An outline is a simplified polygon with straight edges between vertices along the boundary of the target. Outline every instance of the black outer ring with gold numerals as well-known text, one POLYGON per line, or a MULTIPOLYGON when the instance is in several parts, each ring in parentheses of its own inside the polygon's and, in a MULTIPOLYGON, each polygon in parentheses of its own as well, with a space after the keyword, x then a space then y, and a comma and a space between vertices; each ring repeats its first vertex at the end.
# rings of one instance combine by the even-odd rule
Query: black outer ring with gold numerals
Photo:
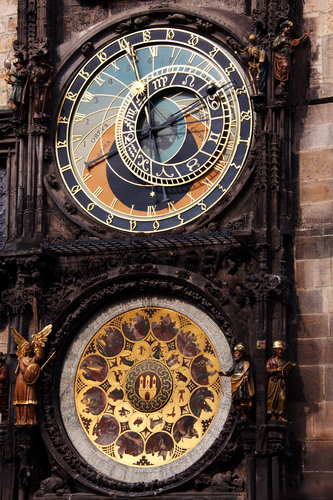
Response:
MULTIPOLYGON (((173 28, 153 28, 149 30, 137 31, 110 42, 89 59, 78 72, 68 87, 58 113, 56 137, 56 155, 58 167, 65 186, 72 197, 92 218, 112 228, 130 232, 158 232, 170 230, 188 223, 202 216, 226 194, 238 177, 245 163, 250 148, 253 129, 253 115, 246 79, 236 59, 224 48, 213 41, 189 31, 173 28), (175 90, 171 105, 175 108, 177 88, 172 82, 173 77, 182 71, 189 76, 195 75, 197 86, 193 94, 203 106, 204 119, 190 114, 192 123, 196 121, 201 127, 207 122, 207 129, 195 155, 192 155, 190 142, 179 149, 188 152, 188 160, 183 158, 176 164, 181 166, 174 177, 164 173, 162 160, 160 164, 162 170, 158 173, 158 162, 151 162, 150 169, 143 169, 138 157, 131 159, 131 148, 124 148, 123 138, 129 131, 121 114, 132 108, 135 100, 141 100, 141 112, 144 106, 146 89, 158 75, 158 71, 169 75, 171 84, 166 89, 175 90), (136 58, 149 51, 152 62, 166 46, 174 56, 168 69, 145 69, 144 74, 139 76, 136 58), (132 81, 122 86, 117 95, 112 94, 110 74, 116 81, 120 63, 126 59, 129 70, 133 75, 132 81), (87 122, 103 110, 104 116, 93 128, 87 122), (186 63, 174 60, 178 52, 186 56, 186 63), (207 91, 208 85, 216 85, 215 95, 209 96, 207 91), (214 100, 219 109, 210 106, 209 99, 214 100), (85 141, 94 143, 86 148, 85 141), (88 109, 88 114, 82 113, 82 109, 88 109)), ((139 123, 137 117, 133 121, 135 145, 140 150, 139 123)), ((180 115, 192 107, 178 105, 175 115, 180 115)), ((171 120, 167 117, 164 123, 171 127, 171 120)))

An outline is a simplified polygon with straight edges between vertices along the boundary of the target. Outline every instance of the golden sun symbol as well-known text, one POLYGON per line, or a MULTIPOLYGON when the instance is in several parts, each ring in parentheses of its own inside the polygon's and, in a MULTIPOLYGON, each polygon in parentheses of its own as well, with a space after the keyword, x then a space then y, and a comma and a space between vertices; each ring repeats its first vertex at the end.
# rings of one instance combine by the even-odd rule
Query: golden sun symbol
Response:
POLYGON ((143 95, 145 93, 146 85, 144 82, 138 80, 133 83, 133 88, 136 94, 139 95, 143 95))

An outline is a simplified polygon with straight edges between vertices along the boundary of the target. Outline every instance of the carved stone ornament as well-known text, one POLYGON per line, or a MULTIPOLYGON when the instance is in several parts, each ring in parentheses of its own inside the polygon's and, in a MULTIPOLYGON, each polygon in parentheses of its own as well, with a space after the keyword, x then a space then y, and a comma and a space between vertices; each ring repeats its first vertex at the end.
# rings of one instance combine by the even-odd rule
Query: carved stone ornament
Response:
POLYGON ((171 488, 188 480, 199 470, 212 462, 224 448, 235 424, 235 417, 231 402, 230 380, 222 383, 217 371, 231 364, 231 351, 229 345, 233 343, 231 329, 220 311, 194 288, 162 277, 141 278, 131 275, 124 281, 113 281, 97 289, 75 306, 57 328, 49 347, 57 352, 57 358, 52 359, 45 369, 42 382, 43 424, 51 453, 66 472, 75 477, 87 487, 109 494, 125 495, 130 491, 139 496, 171 488), (57 392, 50 389, 55 386, 60 387, 57 392))

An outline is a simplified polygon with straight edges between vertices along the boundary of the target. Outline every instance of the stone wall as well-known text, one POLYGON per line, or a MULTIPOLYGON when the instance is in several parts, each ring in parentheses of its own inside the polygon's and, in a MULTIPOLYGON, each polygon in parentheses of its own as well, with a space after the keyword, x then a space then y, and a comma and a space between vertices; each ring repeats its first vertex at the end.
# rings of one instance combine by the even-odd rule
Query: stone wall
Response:
POLYGON ((305 28, 313 30, 311 37, 310 87, 308 105, 299 108, 296 117, 296 152, 298 156, 298 226, 295 237, 295 260, 297 311, 295 330, 293 334, 292 352, 297 358, 299 372, 290 383, 296 400, 291 406, 294 431, 303 446, 303 488, 314 497, 332 498, 333 484, 333 387, 332 381, 333 369, 332 365, 333 353, 333 299, 332 295, 333 273, 333 150, 332 146, 333 124, 333 2, 329 0, 305 0, 304 5, 305 28))
POLYGON ((5 70, 3 66, 3 62, 6 58, 13 59, 13 50, 12 46, 13 42, 17 37, 17 33, 16 29, 17 25, 17 0, 7 0, 1 3, 0 30, 0 66, 1 70, 0 83, 0 108, 8 108, 8 100, 10 95, 11 87, 6 84, 3 77, 5 73, 5 70))

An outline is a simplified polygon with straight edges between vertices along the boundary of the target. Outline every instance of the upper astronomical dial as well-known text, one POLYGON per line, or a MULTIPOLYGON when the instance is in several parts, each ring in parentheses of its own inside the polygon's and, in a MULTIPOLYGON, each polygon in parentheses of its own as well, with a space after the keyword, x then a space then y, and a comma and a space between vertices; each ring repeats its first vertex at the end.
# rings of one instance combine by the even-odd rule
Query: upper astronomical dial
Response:
POLYGON ((58 166, 66 187, 77 203, 91 216, 101 222, 120 230, 149 232, 170 230, 199 217, 222 198, 237 178, 244 164, 250 146, 253 124, 251 104, 242 70, 227 50, 204 38, 184 30, 157 28, 130 34, 113 41, 98 52, 81 68, 67 90, 58 115, 56 150, 58 166))
POLYGON ((151 184, 168 186, 186 183, 195 179, 207 171, 221 153, 227 144, 231 126, 229 101, 223 93, 225 84, 212 80, 210 75, 197 68, 176 65, 164 67, 149 74, 141 81, 146 91, 138 93, 135 88, 129 93, 119 111, 116 123, 116 138, 118 150, 126 166, 138 177, 151 184), (189 138, 193 137, 190 130, 196 130, 196 139, 191 148, 188 147, 189 138))

